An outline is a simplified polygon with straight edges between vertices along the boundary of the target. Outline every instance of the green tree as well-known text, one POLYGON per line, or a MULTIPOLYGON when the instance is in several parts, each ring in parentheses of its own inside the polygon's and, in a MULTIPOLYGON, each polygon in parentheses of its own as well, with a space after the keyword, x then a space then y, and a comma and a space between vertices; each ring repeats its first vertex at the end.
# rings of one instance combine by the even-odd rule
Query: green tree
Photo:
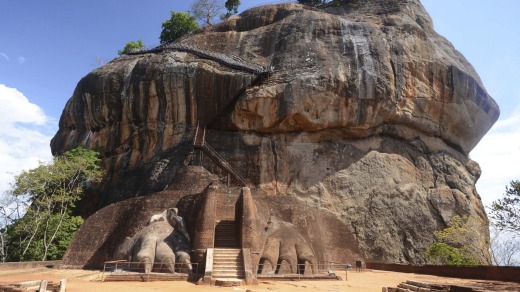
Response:
POLYGON ((226 19, 230 17, 232 15, 238 13, 238 8, 241 3, 240 0, 227 0, 225 3, 225 8, 226 8, 228 12, 221 17, 222 19, 226 19))
POLYGON ((490 223, 490 254, 494 265, 499 266, 516 266, 520 265, 520 235, 510 231, 498 228, 494 223, 490 223))
POLYGON ((186 34, 190 32, 199 28, 196 18, 187 13, 181 12, 171 12, 171 18, 168 20, 162 23, 162 30, 160 36, 160 40, 161 44, 173 41, 186 34))
POLYGON ((50 214, 47 226, 49 230, 56 230, 56 239, 45 249, 46 245, 48 245, 46 235, 44 228, 38 228, 35 236, 28 247, 24 245, 25 239, 33 234, 31 226, 35 223, 36 218, 28 214, 7 228, 8 239, 10 243, 9 250, 9 261, 16 261, 39 260, 45 259, 48 260, 58 260, 62 257, 69 245, 75 232, 84 220, 79 216, 72 216, 67 213, 61 218, 60 214, 50 214))
POLYGON ((506 186, 506 192, 501 199, 492 202, 490 213, 490 216, 494 221, 497 227, 500 229, 506 230, 520 234, 520 180, 514 180, 510 182, 510 186, 506 186))
POLYGON ((437 241, 428 247, 425 254, 428 261, 433 264, 452 265, 491 265, 492 261, 489 252, 489 244, 490 240, 488 230, 488 222, 478 217, 474 216, 466 217, 454 216, 450 222, 448 227, 440 231, 436 231, 435 234, 437 241))
POLYGON ((478 265, 480 264, 471 254, 467 247, 465 246, 458 248, 452 246, 446 243, 442 242, 436 242, 429 246, 426 252, 427 259, 433 264, 448 265, 478 265))
POLYGON ((120 55, 123 55, 139 51, 145 49, 146 49, 146 47, 143 43, 141 39, 137 40, 139 41, 131 41, 127 43, 123 49, 118 51, 119 56, 120 55))
POLYGON ((5 262, 9 251, 8 247, 7 234, 8 227, 15 222, 20 219, 23 215, 23 210, 25 205, 25 201, 21 198, 16 196, 9 195, 9 193, 3 194, 5 195, 0 195, 0 262, 5 262))
POLYGON ((15 177, 15 181, 10 192, 10 196, 23 197, 26 205, 26 213, 22 218, 7 228, 7 240, 11 256, 7 256, 9 260, 46 260, 53 250, 62 250, 57 247, 61 239, 56 241, 58 237, 63 238, 60 233, 70 229, 69 223, 78 221, 70 216, 70 211, 82 197, 86 188, 92 183, 100 180, 102 173, 98 164, 100 160, 97 152, 81 148, 77 148, 54 158, 52 162, 47 164, 40 164, 37 168, 25 171, 15 177))

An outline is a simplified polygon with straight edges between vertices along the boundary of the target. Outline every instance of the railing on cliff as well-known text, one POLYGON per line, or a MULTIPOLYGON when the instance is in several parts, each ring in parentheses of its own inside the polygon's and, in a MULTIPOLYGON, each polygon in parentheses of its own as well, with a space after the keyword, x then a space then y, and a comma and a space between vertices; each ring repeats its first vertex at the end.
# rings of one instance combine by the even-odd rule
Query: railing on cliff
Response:
POLYGON ((242 186, 247 186, 247 182, 238 172, 234 170, 232 166, 222 157, 205 141, 206 128, 201 129, 198 124, 195 134, 194 141, 194 147, 199 149, 206 153, 211 160, 229 174, 233 180, 242 186))
POLYGON ((251 73, 257 75, 265 74, 272 72, 272 68, 266 68, 257 64, 247 61, 237 56, 220 53, 201 48, 191 45, 179 43, 170 43, 164 44, 151 49, 139 50, 127 54, 130 55, 134 55, 164 51, 168 50, 173 51, 177 51, 190 53, 204 59, 207 59, 215 61, 223 65, 234 69, 251 73))

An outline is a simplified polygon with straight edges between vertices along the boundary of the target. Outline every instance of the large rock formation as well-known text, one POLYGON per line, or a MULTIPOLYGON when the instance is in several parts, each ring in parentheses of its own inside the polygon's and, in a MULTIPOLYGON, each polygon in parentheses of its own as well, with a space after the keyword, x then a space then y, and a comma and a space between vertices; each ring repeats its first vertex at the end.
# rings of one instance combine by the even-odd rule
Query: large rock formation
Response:
POLYGON ((194 127, 199 123, 208 127, 206 139, 221 155, 257 189, 267 195, 287 196, 333 215, 344 223, 355 236, 367 260, 399 262, 424 262, 423 250, 433 241, 433 231, 445 227, 453 215, 473 215, 485 218, 485 212, 474 185, 481 172, 478 164, 469 159, 468 154, 498 118, 499 108, 487 93, 474 69, 447 40, 435 32, 430 18, 418 0, 368 1, 352 0, 341 6, 331 6, 321 10, 294 4, 264 6, 249 10, 220 24, 205 28, 179 41, 184 44, 237 57, 274 70, 268 77, 202 56, 165 47, 149 52, 121 57, 93 71, 80 81, 60 120, 60 129, 51 143, 53 153, 60 153, 79 145, 100 150, 107 173, 95 203, 96 208, 126 199, 172 188, 179 168, 192 160, 194 127))

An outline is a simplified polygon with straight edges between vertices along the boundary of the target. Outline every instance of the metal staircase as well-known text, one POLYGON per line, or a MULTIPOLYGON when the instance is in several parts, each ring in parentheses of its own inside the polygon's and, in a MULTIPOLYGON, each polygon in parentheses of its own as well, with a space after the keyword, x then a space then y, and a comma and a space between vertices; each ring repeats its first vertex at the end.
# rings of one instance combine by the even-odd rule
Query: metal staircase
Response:
POLYGON ((195 134, 194 143, 194 147, 201 150, 216 164, 229 174, 233 181, 234 181, 241 186, 247 186, 247 182, 239 173, 234 170, 232 166, 211 147, 205 140, 205 136, 206 128, 201 129, 198 124, 195 134))

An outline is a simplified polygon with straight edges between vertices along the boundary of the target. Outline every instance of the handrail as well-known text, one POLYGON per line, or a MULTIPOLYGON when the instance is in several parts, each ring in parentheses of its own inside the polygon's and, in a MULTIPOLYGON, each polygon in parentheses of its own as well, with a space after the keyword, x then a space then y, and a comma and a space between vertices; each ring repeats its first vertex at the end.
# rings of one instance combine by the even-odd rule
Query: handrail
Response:
POLYGON ((168 50, 186 52, 193 54, 201 58, 212 60, 231 68, 255 74, 267 73, 272 71, 272 68, 265 68, 257 64, 244 60, 237 56, 233 55, 228 55, 221 53, 211 51, 206 49, 202 49, 195 46, 181 43, 172 42, 167 44, 161 45, 151 49, 139 50, 133 51, 127 54, 129 55, 133 55, 157 52, 168 50))
POLYGON ((199 130, 199 124, 197 127, 194 139, 194 147, 198 148, 205 152, 214 162, 222 168, 229 174, 233 177, 234 180, 243 186, 247 186, 247 181, 237 172, 233 168, 224 158, 219 155, 217 151, 213 149, 210 145, 206 143, 205 137, 206 133, 206 128, 205 126, 201 133, 199 130))
POLYGON ((239 183, 243 186, 244 186, 248 185, 244 178, 235 171, 234 170, 231 165, 220 156, 211 146, 206 143, 204 143, 201 148, 207 154, 212 158, 217 161, 218 164, 225 170, 239 183))

